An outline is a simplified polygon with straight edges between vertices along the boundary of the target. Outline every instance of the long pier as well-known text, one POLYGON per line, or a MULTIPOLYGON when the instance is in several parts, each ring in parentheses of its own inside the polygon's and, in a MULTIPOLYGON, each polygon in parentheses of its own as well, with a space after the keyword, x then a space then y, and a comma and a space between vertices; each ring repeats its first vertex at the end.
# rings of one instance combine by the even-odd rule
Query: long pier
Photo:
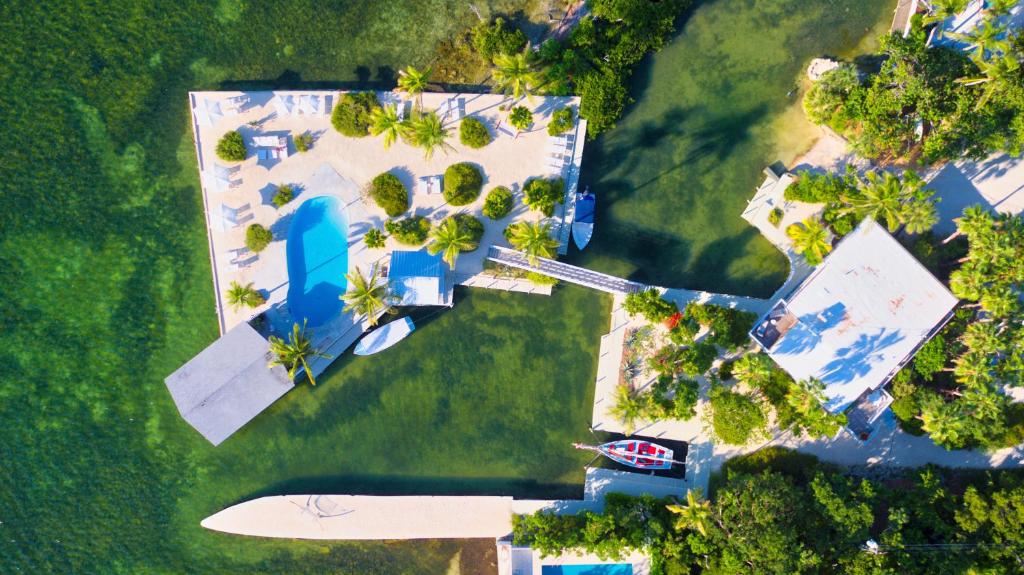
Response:
POLYGON ((641 291, 647 287, 643 284, 546 258, 536 258, 538 265, 532 265, 526 255, 516 250, 493 245, 489 248, 487 259, 506 266, 540 273, 563 281, 614 294, 627 294, 641 291))

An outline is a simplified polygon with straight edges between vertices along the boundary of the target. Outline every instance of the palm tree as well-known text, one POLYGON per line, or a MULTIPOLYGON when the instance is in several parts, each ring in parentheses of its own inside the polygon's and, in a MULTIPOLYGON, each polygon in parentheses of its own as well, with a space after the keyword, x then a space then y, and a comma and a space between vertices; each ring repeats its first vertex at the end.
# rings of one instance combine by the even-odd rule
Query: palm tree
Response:
POLYGON ((750 353, 737 360, 733 366, 732 372, 735 378, 749 386, 759 388, 768 381, 774 370, 774 366, 772 361, 767 355, 760 353, 750 353))
POLYGON ((417 100, 417 108, 422 111, 422 94, 429 86, 429 79, 432 69, 428 67, 421 72, 412 66, 408 66, 405 70, 399 71, 398 86, 398 90, 405 93, 410 97, 415 97, 417 100))
POLYGON ((993 95, 999 92, 1006 85, 1012 84, 1020 67, 1019 61, 1011 55, 1003 55, 988 61, 980 61, 976 62, 982 76, 957 78, 956 82, 969 86, 984 84, 983 92, 976 104, 976 109, 981 109, 993 95))
POLYGON ((924 24, 928 24, 940 22, 963 11, 967 8, 968 0, 931 0, 930 5, 929 12, 923 19, 924 24))
POLYGON ((676 505, 668 505, 666 509, 678 515, 676 529, 696 529, 702 536, 707 536, 707 532, 711 522, 712 513, 710 502, 703 499, 700 488, 695 488, 687 491, 687 502, 686 506, 676 505))
POLYGON ((370 118, 371 122, 370 131, 375 136, 384 134, 384 146, 386 150, 391 145, 401 133, 403 126, 402 121, 398 118, 397 106, 393 105, 388 105, 381 107, 375 107, 371 112, 370 118))
POLYGON ((985 385, 991 382, 993 376, 990 355, 973 351, 969 351, 954 360, 953 374, 957 382, 972 387, 978 385, 985 385))
POLYGON ((820 220, 810 217, 799 224, 792 224, 787 228, 786 233, 791 240, 794 251, 803 255, 809 265, 815 266, 822 262, 826 254, 830 252, 832 247, 829 241, 829 232, 820 220))
POLYGON ((363 275, 358 267, 352 272, 346 275, 349 285, 348 291, 339 297, 347 303, 344 308, 345 312, 353 311, 358 315, 367 317, 371 326, 376 325, 379 316, 383 313, 391 311, 394 301, 394 297, 390 292, 386 278, 382 277, 378 266, 374 264, 371 268, 369 277, 363 275))
POLYGON ((433 240, 428 246, 428 252, 432 254, 442 253, 443 260, 448 263, 450 267, 454 270, 456 260, 460 252, 472 250, 476 245, 471 234, 460 226, 454 218, 447 218, 439 225, 431 230, 430 235, 433 240))
POLYGON ((995 25, 991 22, 986 20, 970 34, 949 33, 949 35, 968 44, 967 50, 972 51, 971 57, 978 63, 985 61, 990 53, 1007 53, 1010 49, 1010 43, 1005 39, 1007 31, 1005 27, 995 25))
POLYGON ((903 203, 913 192, 910 186, 917 186, 908 181, 909 186, 905 186, 898 176, 888 172, 881 176, 876 172, 868 172, 867 177, 867 183, 859 188, 855 193, 845 195, 841 198, 848 206, 842 210, 846 213, 853 213, 859 218, 869 216, 878 221, 884 221, 890 233, 894 233, 902 221, 903 203))
POLYGON ((1020 305, 1019 295, 1013 289, 1008 286, 996 286, 983 290, 979 301, 980 307, 994 317, 999 318, 1005 318, 1014 314, 1019 309, 1020 305))
POLYGON ((904 230, 910 234, 915 234, 922 233, 929 230, 938 222, 939 218, 937 209, 934 203, 930 201, 914 199, 904 204, 901 216, 904 226, 904 230))
POLYGON ((531 49, 528 45, 523 52, 515 54, 498 54, 494 56, 493 61, 494 67, 492 72, 495 83, 495 90, 510 95, 517 100, 524 95, 531 98, 531 92, 536 86, 536 76, 533 70, 531 49))
POLYGON ((952 272, 950 276, 950 289, 957 298, 962 299, 976 301, 980 298, 987 282, 985 275, 981 269, 974 265, 965 264, 959 269, 952 272))
POLYGON ((412 145, 424 149, 426 159, 432 158, 435 148, 439 148, 446 153, 453 147, 446 142, 451 130, 443 127, 441 120, 434 111, 424 114, 414 114, 412 118, 404 124, 405 136, 412 145))
POLYGON ((524 106, 516 106, 509 112, 509 123, 517 130, 516 138, 519 132, 528 128, 533 122, 532 112, 524 106))
POLYGON ((554 251, 560 243, 551 236, 551 225, 547 223, 533 222, 519 222, 509 226, 509 241, 517 249, 525 253, 531 266, 537 266, 539 257, 549 258, 554 256, 554 251))
POLYGON ((308 360, 317 357, 328 359, 332 357, 322 353, 312 346, 310 339, 306 334, 306 325, 305 320, 301 328, 297 323, 293 324, 293 329, 287 342, 276 336, 271 335, 268 339, 270 346, 270 351, 274 354, 274 358, 269 362, 268 367, 280 365, 287 369, 289 377, 293 379, 300 365, 304 370, 312 385, 316 385, 313 374, 308 365, 308 360))
POLYGON ((965 430, 964 419, 959 411, 959 402, 946 403, 936 394, 925 394, 921 406, 921 412, 918 417, 922 422, 922 429, 928 433, 934 442, 941 444, 958 444, 963 437, 965 430))
POLYGON ((626 434, 631 434, 635 427, 637 422, 643 418, 646 403, 642 395, 627 385, 618 385, 615 390, 615 401, 613 406, 609 410, 609 414, 624 424, 626 434))
POLYGON ((961 337, 961 341, 970 351, 986 354, 994 353, 1000 350, 1004 344, 998 328, 995 324, 987 322, 975 322, 968 325, 961 337))
POLYGON ((961 217, 956 218, 957 230, 952 234, 943 240, 943 244, 948 243, 962 234, 966 234, 969 238, 984 230, 991 230, 993 222, 991 213, 979 204, 975 204, 966 208, 961 217))
POLYGON ((236 310, 243 306, 253 308, 257 307, 265 302, 264 296, 258 291, 252 288, 253 283, 251 282, 243 286, 235 281, 232 281, 226 295, 229 305, 236 310))

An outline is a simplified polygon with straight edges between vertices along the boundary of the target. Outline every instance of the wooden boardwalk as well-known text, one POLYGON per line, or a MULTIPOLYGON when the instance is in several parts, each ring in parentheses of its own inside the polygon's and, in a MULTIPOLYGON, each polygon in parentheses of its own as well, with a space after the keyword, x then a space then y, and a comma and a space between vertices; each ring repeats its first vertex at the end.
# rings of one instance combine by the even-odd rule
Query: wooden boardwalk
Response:
POLYGON ((646 289, 645 285, 614 276, 609 275, 545 258, 538 258, 537 266, 532 266, 524 254, 512 249, 496 246, 490 246, 486 259, 511 267, 537 272, 564 281, 610 293, 628 294, 646 289))

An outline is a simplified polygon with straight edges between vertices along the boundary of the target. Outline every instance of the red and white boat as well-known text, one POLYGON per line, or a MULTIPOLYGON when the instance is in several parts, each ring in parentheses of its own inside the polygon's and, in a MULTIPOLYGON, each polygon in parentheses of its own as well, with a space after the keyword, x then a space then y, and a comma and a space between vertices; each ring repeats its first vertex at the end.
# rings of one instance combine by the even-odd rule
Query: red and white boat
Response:
POLYGON ((664 447, 647 441, 632 439, 625 439, 595 446, 578 443, 572 444, 575 448, 593 451, 597 452, 620 464, 640 469, 651 470, 669 470, 673 464, 685 464, 673 459, 673 450, 664 447))

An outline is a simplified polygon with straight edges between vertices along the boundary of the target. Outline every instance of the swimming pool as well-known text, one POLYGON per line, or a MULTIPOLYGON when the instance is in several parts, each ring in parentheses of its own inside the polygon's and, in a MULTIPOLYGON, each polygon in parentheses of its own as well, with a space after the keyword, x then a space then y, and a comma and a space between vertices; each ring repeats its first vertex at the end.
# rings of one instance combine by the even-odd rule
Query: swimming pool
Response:
POLYGON ((319 326, 339 314, 343 305, 338 297, 346 291, 347 253, 347 222, 341 202, 337 197, 321 196, 306 200, 296 211, 289 228, 286 248, 289 283, 288 304, 293 320, 299 324, 306 320, 311 327, 319 326))
POLYGON ((591 564, 589 565, 548 565, 542 566, 542 575, 633 575, 632 564, 591 564))

